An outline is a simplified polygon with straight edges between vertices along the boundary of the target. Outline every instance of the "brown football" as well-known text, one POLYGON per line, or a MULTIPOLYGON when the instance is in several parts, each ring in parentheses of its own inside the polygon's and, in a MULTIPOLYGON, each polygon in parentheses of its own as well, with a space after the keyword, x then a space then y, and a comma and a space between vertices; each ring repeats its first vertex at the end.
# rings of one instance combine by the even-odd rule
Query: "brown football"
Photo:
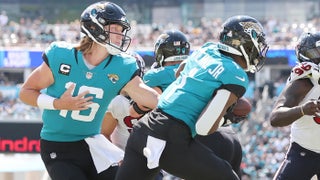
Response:
POLYGON ((250 102, 247 98, 243 97, 242 97, 240 98, 239 98, 233 108, 233 109, 232 113, 237 116, 245 116, 249 114, 251 112, 252 106, 250 102))

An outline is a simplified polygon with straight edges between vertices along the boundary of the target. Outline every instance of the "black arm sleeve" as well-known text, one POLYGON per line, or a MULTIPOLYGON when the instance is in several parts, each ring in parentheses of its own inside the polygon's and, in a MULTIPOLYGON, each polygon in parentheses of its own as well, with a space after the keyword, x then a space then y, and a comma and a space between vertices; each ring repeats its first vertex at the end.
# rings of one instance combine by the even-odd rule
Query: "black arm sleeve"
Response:
POLYGON ((243 86, 238 85, 234 84, 228 84, 221 86, 220 90, 221 89, 225 89, 233 93, 239 98, 243 96, 245 94, 246 90, 243 86))
POLYGON ((130 79, 131 80, 136 76, 138 76, 142 78, 143 73, 142 73, 140 69, 137 69, 130 79))
POLYGON ((43 51, 42 56, 42 58, 44 62, 48 65, 49 68, 50 66, 48 60, 48 59, 45 53, 43 51))

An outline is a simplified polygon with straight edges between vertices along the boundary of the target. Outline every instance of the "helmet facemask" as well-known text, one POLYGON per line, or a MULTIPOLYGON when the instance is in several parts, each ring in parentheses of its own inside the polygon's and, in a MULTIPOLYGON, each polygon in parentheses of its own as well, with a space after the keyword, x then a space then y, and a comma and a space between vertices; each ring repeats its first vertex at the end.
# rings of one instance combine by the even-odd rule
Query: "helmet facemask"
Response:
POLYGON ((122 28, 124 28, 122 32, 123 33, 119 33, 111 32, 110 30, 110 26, 108 26, 108 28, 104 31, 105 35, 107 38, 105 42, 104 41, 105 46, 111 55, 112 54, 118 54, 122 52, 125 52, 128 48, 130 44, 131 40, 132 39, 128 36, 127 35, 128 29, 125 29, 125 27, 122 28), (112 42, 110 35, 114 34, 112 35, 122 36, 121 40, 120 45, 116 45, 120 43, 116 42, 112 42))
POLYGON ((246 43, 242 45, 240 45, 240 49, 243 56, 246 61, 247 68, 244 70, 253 73, 257 72, 263 67, 265 60, 266 54, 269 48, 267 44, 265 42, 264 35, 262 34, 258 35, 256 31, 254 29, 250 29, 248 34, 249 34, 251 40, 246 43))
MULTIPOLYGON (((317 48, 309 49, 304 53, 306 53, 306 57, 303 58, 307 59, 305 60, 311 62, 318 64, 319 64, 320 60, 320 47, 315 47, 317 48)), ((304 55, 300 54, 301 57, 303 57, 303 56, 304 55)))

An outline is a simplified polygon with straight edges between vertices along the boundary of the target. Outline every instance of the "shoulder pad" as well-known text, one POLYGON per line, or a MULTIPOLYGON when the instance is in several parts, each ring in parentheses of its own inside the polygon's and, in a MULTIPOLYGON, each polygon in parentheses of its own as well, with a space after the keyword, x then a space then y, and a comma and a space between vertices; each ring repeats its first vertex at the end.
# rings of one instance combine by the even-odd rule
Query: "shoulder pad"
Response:
POLYGON ((64 41, 54 41, 56 42, 52 42, 51 45, 52 46, 57 48, 72 49, 74 46, 71 44, 64 41))
POLYGON ((312 79, 316 79, 318 80, 320 76, 319 67, 319 65, 309 62, 304 62, 297 64, 291 71, 291 72, 290 76, 288 80, 290 82, 294 81, 298 79, 308 78, 312 79))

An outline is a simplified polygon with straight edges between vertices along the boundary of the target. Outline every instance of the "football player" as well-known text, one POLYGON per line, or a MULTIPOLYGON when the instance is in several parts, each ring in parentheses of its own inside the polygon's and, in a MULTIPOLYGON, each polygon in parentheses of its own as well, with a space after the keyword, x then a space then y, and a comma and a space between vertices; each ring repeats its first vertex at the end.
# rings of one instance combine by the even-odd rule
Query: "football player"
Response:
POLYGON ((160 34, 155 43, 154 56, 155 54, 155 63, 151 69, 146 72, 143 78, 144 83, 150 87, 151 87, 161 94, 176 78, 175 74, 181 62, 187 59, 190 53, 190 44, 188 40, 186 35, 182 32, 178 30, 170 30, 160 34))
POLYGON ((285 157, 281 165, 277 171, 274 177, 275 180, 299 179, 310 179, 316 174, 320 179, 320 141, 316 138, 320 136, 320 100, 320 74, 319 70, 320 54, 320 32, 314 33, 305 33, 301 35, 296 46, 296 55, 299 63, 294 67, 292 69, 290 76, 287 81, 286 85, 279 97, 270 116, 270 122, 273 127, 291 126, 290 145, 285 157))
POLYGON ((158 100, 158 92, 145 85, 139 75, 139 70, 134 57, 121 53, 127 50, 131 40, 127 33, 130 29, 130 25, 122 8, 112 2, 101 1, 88 6, 81 15, 81 30, 83 36, 79 44, 75 45, 64 42, 53 42, 43 53, 43 63, 35 69, 21 87, 20 98, 26 104, 44 109, 42 117, 43 125, 41 132, 41 157, 52 180, 60 180, 75 179, 79 180, 96 179, 114 180, 118 164, 123 159, 123 151, 100 134, 101 123, 109 103, 118 94, 128 95, 138 103, 150 109, 155 108, 158 100), (46 88, 46 92, 41 91, 46 88))
MULTIPOLYGON (((155 44, 155 59, 156 63, 155 68, 148 70, 143 78, 145 84, 155 89, 160 94, 179 76, 185 64, 190 53, 191 47, 186 35, 182 32, 178 30, 171 30, 167 31, 159 36, 155 44)), ((228 117, 224 116, 225 120, 223 127, 221 127, 215 132, 207 136, 196 136, 195 138, 202 143, 207 146, 211 149, 221 158, 229 162, 235 172, 241 177, 241 171, 240 166, 242 159, 242 149, 237 135, 230 126, 226 124, 227 120, 232 120, 233 123, 237 123, 247 118, 245 117, 239 117, 233 116, 232 112, 229 112, 228 117)))
POLYGON ((239 179, 228 162, 216 156, 213 151, 193 138, 197 135, 207 135, 215 132, 219 125, 228 108, 238 100, 245 92, 248 86, 248 77, 245 71, 255 72, 259 71, 263 64, 268 49, 263 28, 259 21, 252 17, 243 15, 228 18, 223 25, 220 34, 220 41, 216 43, 212 42, 208 42, 189 56, 185 66, 178 78, 165 89, 160 97, 157 107, 147 114, 134 126, 127 143, 124 160, 117 173, 116 180, 137 179, 153 179, 157 174, 162 169, 169 173, 184 179, 199 179, 203 180, 222 179, 239 179))

